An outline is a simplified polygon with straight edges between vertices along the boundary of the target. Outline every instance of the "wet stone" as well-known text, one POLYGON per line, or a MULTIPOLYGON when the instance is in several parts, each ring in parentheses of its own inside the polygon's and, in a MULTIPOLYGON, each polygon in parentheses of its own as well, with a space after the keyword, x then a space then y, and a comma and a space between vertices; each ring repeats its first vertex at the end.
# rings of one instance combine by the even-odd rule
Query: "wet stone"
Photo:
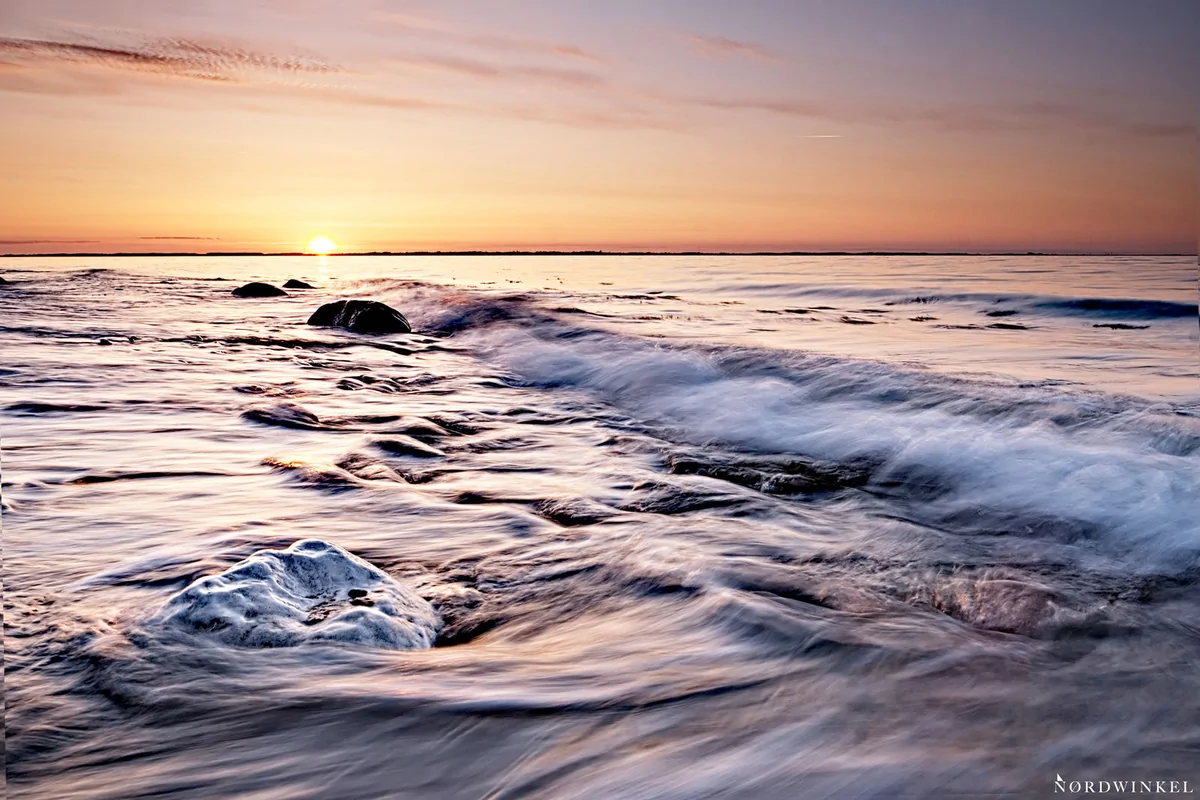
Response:
POLYGON ((328 327, 338 327, 359 333, 410 333, 411 328, 406 318, 398 311, 380 302, 361 300, 342 300, 320 306, 306 322, 310 325, 328 327))
POLYGON ((169 599, 150 623, 160 629, 206 637, 232 646, 264 648, 335 642, 397 650, 422 649, 433 645, 443 621, 428 602, 375 566, 328 542, 302 539, 285 550, 261 550, 222 573, 201 578, 169 599))
POLYGON ((231 293, 233 296, 241 298, 261 298, 286 296, 287 292, 277 287, 267 283, 261 282, 251 282, 235 289, 231 293))

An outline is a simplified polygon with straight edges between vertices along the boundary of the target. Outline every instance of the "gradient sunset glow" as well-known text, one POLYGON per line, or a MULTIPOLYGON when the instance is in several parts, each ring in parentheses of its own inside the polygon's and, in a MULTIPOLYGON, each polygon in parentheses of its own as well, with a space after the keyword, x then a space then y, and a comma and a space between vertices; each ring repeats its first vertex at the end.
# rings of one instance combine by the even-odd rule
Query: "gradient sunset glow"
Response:
POLYGON ((854 250, 1195 252, 1197 211, 1195 84, 1200 7, 1194 2, 891 2, 435 3, 374 0, 177 4, 15 0, 0 10, 0 87, 6 122, 1 131, 0 252, 308 251, 319 234, 341 251, 442 249, 854 250))

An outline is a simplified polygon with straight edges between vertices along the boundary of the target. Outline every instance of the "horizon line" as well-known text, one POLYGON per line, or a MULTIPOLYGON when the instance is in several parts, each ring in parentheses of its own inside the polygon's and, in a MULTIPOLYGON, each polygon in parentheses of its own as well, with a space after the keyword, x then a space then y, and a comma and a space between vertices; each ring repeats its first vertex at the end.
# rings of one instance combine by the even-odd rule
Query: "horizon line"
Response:
POLYGON ((358 251, 323 255, 298 251, 265 252, 261 251, 153 252, 78 252, 0 253, 0 258, 73 257, 267 257, 290 256, 337 257, 379 256, 738 256, 742 257, 797 256, 1041 256, 1197 257, 1198 253, 1168 252, 1069 251, 1065 250, 1033 251, 965 251, 915 250, 846 250, 724 251, 693 250, 675 251, 645 250, 586 250, 424 250, 402 251, 358 251))

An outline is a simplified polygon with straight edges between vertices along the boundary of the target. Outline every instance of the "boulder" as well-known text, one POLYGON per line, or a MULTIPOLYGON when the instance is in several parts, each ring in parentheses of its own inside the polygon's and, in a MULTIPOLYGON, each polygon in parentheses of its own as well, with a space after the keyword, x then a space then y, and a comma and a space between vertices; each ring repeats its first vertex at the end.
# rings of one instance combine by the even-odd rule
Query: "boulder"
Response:
POLYGON ((361 333, 408 333, 412 330, 405 317, 398 311, 380 302, 360 300, 342 300, 323 305, 315 311, 307 321, 309 325, 346 328, 351 331, 361 333))
POLYGON ((153 622, 159 626, 243 647, 285 647, 320 642, 339 642, 397 650, 431 648, 443 623, 431 604, 375 566, 328 542, 302 539, 285 550, 260 550, 222 573, 201 578, 168 600, 153 622))
POLYGON ((252 282, 235 289, 231 292, 233 296, 241 298, 260 298, 286 296, 287 292, 270 284, 259 282, 252 282))
POLYGON ((306 282, 296 279, 289 279, 284 285, 284 289, 312 289, 317 288, 306 282))

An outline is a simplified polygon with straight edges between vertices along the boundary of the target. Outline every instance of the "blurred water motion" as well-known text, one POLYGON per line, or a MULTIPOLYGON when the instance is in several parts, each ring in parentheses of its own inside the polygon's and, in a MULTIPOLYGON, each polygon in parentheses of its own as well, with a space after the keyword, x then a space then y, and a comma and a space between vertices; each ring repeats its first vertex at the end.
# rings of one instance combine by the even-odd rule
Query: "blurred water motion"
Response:
POLYGON ((7 791, 18 798, 767 798, 1050 794, 1054 775, 1196 780, 1199 760, 1200 431, 1194 262, 1164 258, 332 258, 5 260, 2 378, 7 791), (434 605, 442 622, 436 647, 409 652, 331 643, 251 649, 160 628, 153 618, 170 595, 257 552, 311 537, 331 542, 374 564, 434 605), (318 304, 345 297, 381 300, 404 312, 416 333, 369 337, 303 324, 318 304), (281 284, 293 277, 317 286, 278 298, 236 299, 229 290, 251 279, 281 284))

